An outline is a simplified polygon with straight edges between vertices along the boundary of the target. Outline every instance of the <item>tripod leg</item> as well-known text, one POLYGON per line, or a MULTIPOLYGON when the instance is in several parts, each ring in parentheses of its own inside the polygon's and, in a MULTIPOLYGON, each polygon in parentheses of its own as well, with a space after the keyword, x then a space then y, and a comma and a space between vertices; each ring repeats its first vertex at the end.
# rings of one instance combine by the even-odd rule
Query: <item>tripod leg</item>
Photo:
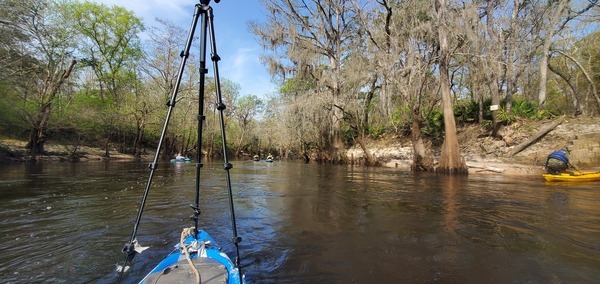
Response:
MULTIPOLYGON (((137 233, 145 205, 148 196, 154 173, 157 168, 161 148, 165 137, 172 112, 176 103, 177 95, 186 63, 189 53, 197 23, 201 11, 200 9, 200 5, 196 5, 194 15, 186 43, 185 48, 181 53, 182 58, 176 83, 171 97, 167 103, 168 109, 164 124, 153 161, 149 166, 150 172, 142 199, 141 199, 138 212, 131 235, 129 243, 126 244, 122 251, 126 253, 125 261, 123 268, 127 267, 135 255, 133 249, 137 233)), ((125 269, 122 269, 119 276, 119 283, 121 280, 125 269)))
POLYGON ((207 11, 210 7, 208 5, 199 4, 195 5, 201 14, 200 24, 201 22, 200 35, 199 66, 199 86, 198 92, 199 96, 198 101, 198 111, 197 134, 198 139, 197 143, 196 172, 196 181, 195 188, 196 192, 195 199, 195 208, 194 206, 195 213, 194 218, 195 228, 194 232, 196 238, 199 226, 198 219, 196 214, 199 214, 200 192, 200 173, 203 165, 201 162, 201 149, 203 133, 203 124, 205 120, 204 111, 204 100, 206 75, 208 71, 206 68, 206 54, 207 32, 207 11))
POLYGON ((227 188, 229 196, 229 202, 233 235, 232 240, 236 249, 236 265, 239 269, 240 275, 243 275, 240 263, 240 259, 239 244, 242 240, 242 238, 238 236, 236 222, 231 183, 230 172, 229 170, 233 167, 228 158, 226 136, 225 130, 224 113, 223 113, 226 108, 225 104, 223 103, 220 85, 220 81, 218 65, 220 58, 217 53, 213 19, 215 18, 212 12, 212 8, 209 8, 207 21, 211 44, 211 59, 213 63, 213 67, 217 104, 216 106, 219 111, 220 123, 222 139, 222 144, 224 163, 224 168, 226 172, 227 182, 227 188))

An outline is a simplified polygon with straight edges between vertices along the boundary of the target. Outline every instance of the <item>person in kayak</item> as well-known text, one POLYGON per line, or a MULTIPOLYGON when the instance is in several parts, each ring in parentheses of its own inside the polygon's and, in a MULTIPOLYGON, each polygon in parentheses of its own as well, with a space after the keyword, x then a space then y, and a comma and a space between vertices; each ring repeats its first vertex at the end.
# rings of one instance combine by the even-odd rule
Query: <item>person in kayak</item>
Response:
POLYGON ((578 171, 580 170, 574 165, 570 162, 566 150, 557 150, 548 155, 545 167, 547 173, 554 174, 567 173, 569 168, 570 167, 578 171))

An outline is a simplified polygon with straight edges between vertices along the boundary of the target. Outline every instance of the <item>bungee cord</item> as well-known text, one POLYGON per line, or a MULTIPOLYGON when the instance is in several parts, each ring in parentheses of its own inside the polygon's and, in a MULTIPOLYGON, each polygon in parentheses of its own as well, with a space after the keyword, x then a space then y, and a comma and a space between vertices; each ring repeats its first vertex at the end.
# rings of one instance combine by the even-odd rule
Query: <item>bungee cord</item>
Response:
MULTIPOLYGON (((177 101, 177 96, 197 25, 199 19, 201 24, 200 38, 199 87, 198 126, 197 132, 198 138, 197 146, 196 173, 195 185, 196 189, 195 204, 190 205, 194 212, 191 218, 194 222, 192 234, 197 240, 199 229, 199 216, 201 212, 199 207, 200 197, 200 171, 203 166, 201 162, 201 149, 204 117, 205 84, 207 72, 206 63, 207 34, 210 38, 211 58, 213 65, 216 99, 216 108, 219 113, 226 183, 233 236, 232 241, 235 247, 236 255, 234 264, 241 276, 239 283, 243 283, 243 273, 240 265, 241 261, 239 247, 242 238, 238 236, 231 183, 230 169, 234 166, 230 163, 227 155, 224 111, 226 107, 222 98, 218 65, 220 58, 217 54, 213 21, 214 17, 212 7, 209 6, 210 0, 200 0, 200 3, 195 5, 195 9, 184 50, 180 53, 181 61, 176 82, 171 97, 167 102, 168 110, 154 157, 153 161, 149 166, 150 172, 140 204, 129 242, 121 250, 126 254, 123 266, 118 268, 119 272, 119 284, 125 272, 137 253, 141 252, 140 247, 136 239, 137 234, 154 175, 158 165, 158 161, 171 116, 177 101)), ((198 282, 201 276, 197 274, 198 282)), ((214 0, 217 4, 219 0, 214 0)))

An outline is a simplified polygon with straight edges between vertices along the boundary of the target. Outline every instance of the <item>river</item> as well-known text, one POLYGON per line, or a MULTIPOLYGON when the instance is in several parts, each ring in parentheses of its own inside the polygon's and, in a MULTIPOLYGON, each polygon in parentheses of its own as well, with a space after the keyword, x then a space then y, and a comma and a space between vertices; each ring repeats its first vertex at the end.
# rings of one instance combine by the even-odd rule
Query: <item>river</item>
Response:
MULTIPOLYGON (((239 235, 244 239, 240 246, 242 267, 248 283, 596 283, 600 277, 600 183, 545 183, 541 177, 506 177, 495 175, 475 175, 456 177, 415 174, 394 169, 310 164, 277 161, 273 163, 234 160, 231 173, 239 235)), ((0 164, 0 283, 116 283, 116 264, 123 262, 122 248, 129 240, 149 171, 146 163, 87 162, 81 163, 0 164)), ((190 204, 194 199, 194 163, 172 164, 162 162, 157 170, 137 236, 140 244, 151 247, 137 256, 123 283, 133 283, 139 280, 174 247, 182 228, 192 226, 190 204)), ((232 233, 223 163, 205 163, 201 176, 201 224, 233 259, 232 233)))

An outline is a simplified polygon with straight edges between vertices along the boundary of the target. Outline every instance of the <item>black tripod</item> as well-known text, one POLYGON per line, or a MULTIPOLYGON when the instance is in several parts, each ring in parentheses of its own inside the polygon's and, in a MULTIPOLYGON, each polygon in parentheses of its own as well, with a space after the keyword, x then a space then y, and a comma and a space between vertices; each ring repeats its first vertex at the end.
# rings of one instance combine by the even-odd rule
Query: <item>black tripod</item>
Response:
MULTIPOLYGON (((153 162, 149 165, 150 173, 140 205, 130 240, 122 250, 127 254, 124 268, 132 261, 136 253, 136 236, 154 173, 157 168, 160 153, 171 115, 177 101, 177 96, 197 24, 200 18, 201 25, 200 63, 198 126, 197 132, 198 138, 196 166, 196 189, 195 204, 190 205, 194 211, 191 217, 194 221, 194 237, 197 238, 198 230, 198 218, 201 213, 199 208, 200 188, 200 170, 203 165, 201 161, 201 150, 203 123, 205 119, 204 110, 205 77, 208 72, 206 65, 207 32, 210 37, 211 59, 213 64, 216 98, 216 108, 219 112, 224 162, 224 168, 226 175, 226 183, 229 199, 229 205, 233 235, 232 240, 236 250, 235 266, 239 269, 239 274, 243 275, 240 264, 239 244, 243 239, 238 236, 229 169, 234 168, 229 161, 226 149, 226 136, 223 110, 227 109, 222 100, 218 67, 218 62, 221 58, 217 55, 216 48, 212 9, 209 5, 210 0, 200 0, 200 3, 195 5, 195 9, 185 48, 180 54, 182 58, 176 83, 171 98, 167 101, 168 110, 153 162)), ((122 269, 119 279, 121 279, 124 269, 122 269)), ((221 0, 215 0, 216 4, 221 0)))

